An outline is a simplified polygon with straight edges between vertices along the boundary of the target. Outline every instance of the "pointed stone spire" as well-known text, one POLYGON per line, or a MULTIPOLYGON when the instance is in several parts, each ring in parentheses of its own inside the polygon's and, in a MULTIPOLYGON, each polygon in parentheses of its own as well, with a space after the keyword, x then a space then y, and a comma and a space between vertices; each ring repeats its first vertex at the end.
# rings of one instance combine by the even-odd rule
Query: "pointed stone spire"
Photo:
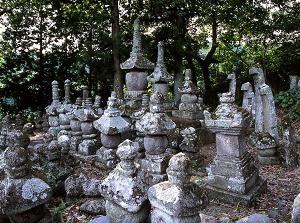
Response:
POLYGON ((164 46, 163 42, 159 42, 158 45, 158 52, 156 65, 154 69, 154 71, 151 75, 147 77, 147 80, 154 83, 159 82, 167 82, 172 80, 172 78, 168 72, 164 62, 164 46))
POLYGON ((130 54, 130 58, 120 65, 121 69, 126 70, 136 69, 145 70, 153 69, 154 68, 154 64, 144 57, 142 53, 141 39, 140 26, 140 21, 138 17, 134 22, 134 23, 133 44, 131 53, 130 54))

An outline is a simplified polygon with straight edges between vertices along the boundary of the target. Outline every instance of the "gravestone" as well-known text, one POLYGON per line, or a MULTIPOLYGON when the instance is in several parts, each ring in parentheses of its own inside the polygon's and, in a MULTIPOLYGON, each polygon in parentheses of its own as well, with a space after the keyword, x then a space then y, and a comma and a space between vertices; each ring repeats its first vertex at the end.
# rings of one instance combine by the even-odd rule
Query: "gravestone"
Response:
POLYGON ((169 158, 169 156, 166 151, 168 144, 168 135, 174 132, 176 125, 164 111, 164 97, 160 92, 155 92, 150 98, 150 112, 146 113, 140 120, 136 122, 136 130, 144 134, 145 159, 141 160, 141 164, 142 168, 149 176, 149 184, 150 186, 166 179, 166 170, 169 158))

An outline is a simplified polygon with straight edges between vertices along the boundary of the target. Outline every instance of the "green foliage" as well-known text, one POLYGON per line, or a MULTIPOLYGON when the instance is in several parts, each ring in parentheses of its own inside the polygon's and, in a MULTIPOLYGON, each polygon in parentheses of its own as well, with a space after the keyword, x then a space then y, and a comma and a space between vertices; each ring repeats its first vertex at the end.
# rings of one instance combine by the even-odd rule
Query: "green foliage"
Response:
POLYGON ((280 92, 275 98, 275 102, 287 112, 292 119, 296 120, 300 120, 300 87, 296 87, 294 88, 287 90, 289 91, 280 92))
POLYGON ((57 207, 55 207, 50 210, 53 217, 53 221, 56 222, 63 222, 63 215, 67 206, 66 205, 66 204, 62 199, 60 203, 57 207))

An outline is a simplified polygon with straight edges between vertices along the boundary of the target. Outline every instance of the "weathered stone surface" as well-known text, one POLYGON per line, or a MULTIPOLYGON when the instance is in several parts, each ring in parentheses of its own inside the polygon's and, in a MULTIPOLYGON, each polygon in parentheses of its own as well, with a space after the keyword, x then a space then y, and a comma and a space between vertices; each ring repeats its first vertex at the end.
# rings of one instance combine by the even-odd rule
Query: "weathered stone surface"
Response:
POLYGON ((182 151, 193 152, 191 153, 199 152, 196 150, 200 148, 195 145, 201 142, 197 141, 196 143, 197 134, 196 133, 196 129, 192 127, 188 127, 190 128, 186 128, 180 131, 181 135, 182 135, 183 139, 180 145, 179 146, 182 151))
POLYGON ((243 97, 242 108, 243 108, 249 112, 252 116, 253 120, 255 117, 255 102, 254 98, 255 96, 253 91, 252 86, 250 82, 245 82, 247 83, 242 84, 241 89, 243 92, 243 97))
POLYGON ((294 88, 298 86, 299 86, 300 78, 299 76, 295 75, 291 75, 289 76, 290 80, 290 89, 294 88))
POLYGON ((134 27, 133 39, 133 43, 132 50, 130 54, 130 58, 124 62, 120 64, 121 69, 125 70, 138 69, 145 70, 149 70, 154 68, 154 64, 144 57, 142 53, 141 39, 141 35, 139 25, 140 27, 140 21, 138 17, 137 19, 135 19, 133 27, 134 27))
POLYGON ((42 206, 50 199, 51 193, 51 187, 42 180, 38 178, 32 176, 31 172, 31 168, 28 151, 18 145, 13 147, 9 147, 5 150, 3 158, 4 160, 6 178, 0 182, 0 201, 1 199, 0 208, 1 212, 9 216, 11 220, 15 220, 13 222, 19 223, 24 222, 19 216, 26 212, 28 217, 26 222, 33 223, 40 219, 44 217, 44 211, 37 215, 34 214, 35 210, 42 206))
POLYGON ((111 223, 110 219, 108 218, 110 217, 102 216, 100 217, 98 217, 90 221, 89 223, 111 223))
POLYGON ((198 186, 190 182, 190 170, 191 164, 189 159, 184 153, 179 153, 174 156, 170 159, 169 166, 167 170, 168 178, 169 180, 157 184, 149 188, 148 193, 148 197, 151 203, 152 209, 151 218, 151 222, 188 222, 195 223, 201 221, 199 214, 200 209, 201 209, 206 205, 203 200, 203 196, 202 192, 198 186))
POLYGON ((263 214, 253 214, 249 216, 241 219, 235 222, 238 223, 271 223, 271 220, 267 215, 263 214))
POLYGON ((148 215, 147 200, 147 186, 145 183, 143 178, 138 174, 138 170, 136 164, 135 166, 134 160, 137 155, 138 148, 136 143, 129 140, 126 140, 118 146, 117 154, 121 160, 121 161, 117 166, 105 179, 102 184, 100 188, 102 196, 107 200, 106 205, 106 210, 107 214, 112 220, 112 222, 130 222, 135 223, 144 222, 148 215))
POLYGON ((300 223, 300 194, 298 194, 294 201, 293 205, 292 214, 291 212, 292 216, 292 222, 295 223, 300 223))
POLYGON ((105 214, 105 200, 101 198, 97 198, 99 199, 89 199, 82 204, 79 209, 84 212, 94 215, 105 214))
POLYGON ((283 132, 283 146, 285 153, 285 162, 287 167, 290 168, 295 168, 299 165, 298 160, 299 155, 297 153, 297 147, 296 140, 294 135, 294 131, 291 127, 287 126, 286 126, 283 132))
POLYGON ((216 133, 216 140, 217 154, 213 162, 209 168, 207 168, 208 176, 208 182, 207 189, 209 190, 209 194, 215 198, 230 203, 238 200, 242 204, 247 205, 251 204, 253 198, 257 192, 265 190, 266 184, 259 176, 257 167, 254 165, 254 161, 250 154, 245 150, 244 134, 244 130, 249 124, 249 113, 239 109, 234 103, 234 99, 230 92, 220 95, 220 104, 217 108, 213 117, 207 112, 205 112, 205 123, 208 129, 216 133))

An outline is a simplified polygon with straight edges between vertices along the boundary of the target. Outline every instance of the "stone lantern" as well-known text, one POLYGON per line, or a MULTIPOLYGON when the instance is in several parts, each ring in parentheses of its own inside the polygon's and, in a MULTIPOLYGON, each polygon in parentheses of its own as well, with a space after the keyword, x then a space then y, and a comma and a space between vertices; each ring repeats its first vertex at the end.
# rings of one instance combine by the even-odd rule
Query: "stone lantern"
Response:
POLYGON ((162 181, 166 179, 166 170, 169 158, 169 155, 167 155, 166 151, 168 144, 168 138, 167 136, 174 132, 176 125, 164 111, 164 97, 160 92, 155 92, 150 98, 150 112, 146 113, 140 120, 136 122, 136 129, 145 135, 144 140, 144 145, 146 158, 141 161, 142 169, 149 174, 150 185, 152 185, 162 181))
POLYGON ((140 27, 140 22, 138 18, 134 22, 133 44, 131 53, 130 54, 130 58, 124 62, 120 64, 121 69, 128 71, 125 78, 126 82, 127 91, 125 94, 125 98, 130 107, 134 108, 138 108, 141 106, 142 94, 146 93, 147 87, 147 81, 148 71, 154 69, 154 64, 144 57, 142 52, 141 41, 141 35, 139 25, 140 27))
POLYGON ((103 181, 100 188, 101 194, 106 200, 106 213, 113 223, 120 223, 124 222, 137 223, 145 222, 150 212, 150 206, 147 200, 147 186, 138 171, 138 166, 134 162, 135 157, 137 156, 138 144, 127 139, 118 146, 117 154, 121 161, 117 166, 103 181))
POLYGON ((121 134, 126 133, 124 132, 130 131, 130 125, 121 115, 118 109, 117 100, 115 93, 116 92, 112 92, 111 97, 109 97, 107 104, 107 108, 102 116, 98 120, 94 121, 94 127, 101 132, 101 142, 103 146, 97 151, 98 159, 100 162, 104 163, 107 167, 112 168, 115 166, 118 160, 116 156, 116 151, 117 147, 121 142, 121 134))
POLYGON ((258 168, 254 165, 254 161, 250 154, 246 151, 245 142, 245 129, 249 126, 251 117, 247 111, 239 108, 234 103, 234 98, 231 92, 220 95, 220 103, 213 115, 206 111, 205 112, 205 124, 207 128, 216 134, 216 140, 217 154, 209 168, 207 168, 208 176, 208 185, 207 187, 209 195, 215 199, 228 203, 235 204, 239 202, 244 205, 250 205, 255 197, 266 190, 266 182, 259 175, 258 168))

